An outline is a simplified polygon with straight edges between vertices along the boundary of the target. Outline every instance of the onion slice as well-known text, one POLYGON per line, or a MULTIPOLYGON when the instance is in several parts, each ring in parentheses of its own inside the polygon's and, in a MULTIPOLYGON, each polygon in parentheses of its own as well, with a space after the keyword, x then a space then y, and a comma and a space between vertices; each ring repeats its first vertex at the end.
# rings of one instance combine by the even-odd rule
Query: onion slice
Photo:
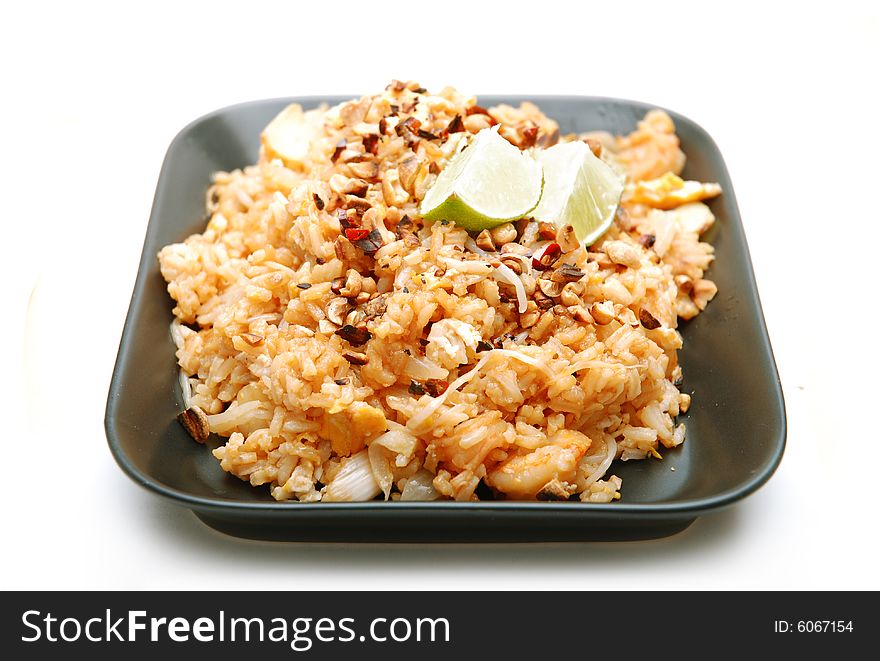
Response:
POLYGON ((518 360, 531 366, 543 372, 546 376, 550 377, 551 373, 547 367, 538 360, 538 359, 518 351, 507 349, 493 349, 492 352, 518 360))
POLYGON ((172 339, 177 349, 182 349, 184 345, 184 334, 182 325, 179 319, 175 318, 173 322, 171 323, 169 328, 172 339))
POLYGON ((405 375, 413 379, 421 380, 432 379, 444 379, 450 374, 447 369, 441 367, 426 357, 409 356, 403 370, 405 375))
POLYGON ((522 273, 525 275, 530 275, 532 271, 531 260, 531 255, 521 255, 513 253, 503 254, 503 259, 516 259, 522 263, 523 267, 522 273))
POLYGON ((207 416, 210 430, 215 433, 224 434, 240 426, 243 422, 247 422, 249 417, 256 413, 263 413, 265 412, 260 401, 253 400, 241 404, 237 402, 233 401, 226 410, 220 413, 207 416))
POLYGON ((182 368, 179 371, 179 382, 182 401, 184 409, 189 409, 192 405, 192 391, 188 375, 182 368))
POLYGON ((598 466, 587 476, 585 484, 585 490, 587 488, 605 475, 616 456, 617 450, 617 443, 612 437, 606 441, 605 456, 598 466))
POLYGON ((521 279, 507 266, 502 263, 495 267, 495 279, 500 282, 511 285, 515 288, 518 301, 518 310, 520 314, 525 313, 527 309, 527 299, 524 286, 521 279))
POLYGON ((373 474, 368 457, 367 449, 359 453, 348 458, 342 465, 332 482, 325 487, 322 496, 322 501, 331 502, 369 501, 382 492, 373 474))
POLYGON ((478 254, 482 256, 488 256, 489 253, 480 248, 469 234, 465 242, 466 248, 472 252, 478 254))
POLYGON ((433 486, 433 475, 428 471, 423 469, 418 472, 405 483, 400 499, 402 501, 430 501, 440 499, 440 495, 433 486))
POLYGON ((405 463, 410 460, 415 450, 418 440, 412 433, 407 430, 394 429, 384 433, 370 442, 368 449, 368 458, 373 475, 380 488, 384 493, 387 501, 393 482, 393 474, 390 461, 395 457, 402 457, 405 463))

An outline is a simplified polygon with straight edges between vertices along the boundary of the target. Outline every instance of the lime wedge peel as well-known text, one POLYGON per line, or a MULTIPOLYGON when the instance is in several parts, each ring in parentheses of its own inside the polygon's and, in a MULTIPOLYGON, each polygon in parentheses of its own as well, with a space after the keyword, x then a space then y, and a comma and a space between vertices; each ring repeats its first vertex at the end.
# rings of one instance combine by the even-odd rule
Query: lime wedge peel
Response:
POLYGON ((470 231, 482 231, 529 215, 541 200, 544 181, 542 165, 526 153, 522 152, 498 134, 497 126, 481 130, 464 150, 455 155, 426 194, 420 205, 420 214, 429 221, 449 220, 470 231))
POLYGON ((577 141, 557 145, 541 152, 537 156, 544 168, 545 183, 542 198, 532 214, 535 220, 552 223, 558 227, 572 226, 581 245, 589 246, 605 233, 612 223, 624 188, 624 179, 606 163, 594 155, 587 144, 577 141))

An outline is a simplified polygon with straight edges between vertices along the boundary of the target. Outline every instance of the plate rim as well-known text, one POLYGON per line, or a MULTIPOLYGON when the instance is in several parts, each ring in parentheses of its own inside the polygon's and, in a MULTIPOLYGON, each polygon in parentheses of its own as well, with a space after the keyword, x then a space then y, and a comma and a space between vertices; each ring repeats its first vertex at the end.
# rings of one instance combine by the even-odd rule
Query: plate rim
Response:
MULTIPOLYGON (((168 185, 167 171, 175 151, 195 127, 216 117, 254 107, 288 103, 300 103, 304 105, 331 104, 359 96, 328 94, 275 97, 230 104, 203 114, 189 122, 175 134, 165 153, 156 186, 132 295, 128 307, 110 383, 104 418, 104 428, 111 454, 122 471, 138 485, 164 498, 201 512, 238 514, 247 512, 284 515, 294 513, 298 515, 316 511, 337 515, 341 512, 369 514, 441 510, 480 511, 519 510, 525 515, 541 512, 581 512, 586 516, 603 518, 630 515, 640 518, 663 518, 702 514, 728 506, 752 494, 767 482, 779 467, 786 447, 788 423, 784 395, 760 297, 746 235, 732 182, 726 195, 743 245, 748 277, 745 283, 756 303, 761 342, 768 354, 774 400, 780 419, 779 432, 767 438, 774 446, 770 458, 746 480, 734 487, 710 496, 675 500, 659 503, 606 503, 511 501, 488 501, 462 502, 447 500, 423 502, 376 501, 341 503, 258 502, 200 496, 164 484, 136 467, 122 447, 117 431, 116 409, 122 384, 122 372, 132 339, 132 320, 146 285, 150 262, 156 258, 149 246, 158 225, 158 203, 168 185)), ((713 138, 702 126, 685 115, 657 104, 618 97, 583 95, 558 95, 491 94, 478 97, 489 103, 531 101, 540 106, 542 101, 626 105, 640 110, 659 109, 668 113, 674 121, 687 123, 714 150, 726 179, 730 183, 730 176, 722 154, 713 138)))

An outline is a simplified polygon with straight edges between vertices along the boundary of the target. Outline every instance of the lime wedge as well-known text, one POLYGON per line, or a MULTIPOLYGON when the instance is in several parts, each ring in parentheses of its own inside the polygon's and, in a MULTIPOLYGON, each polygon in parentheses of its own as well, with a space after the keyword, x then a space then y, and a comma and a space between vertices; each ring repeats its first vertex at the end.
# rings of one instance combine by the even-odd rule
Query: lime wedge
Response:
POLYGON ((261 142, 269 159, 280 158, 287 167, 294 169, 305 169, 312 143, 320 135, 327 109, 323 107, 304 112, 299 104, 291 104, 278 114, 265 128, 261 135, 261 142))
POLYGON ((470 231, 487 229, 529 215, 539 202, 543 184, 542 166, 537 161, 511 144, 497 133, 497 126, 480 131, 466 148, 453 157, 426 194, 420 205, 420 214, 426 219, 451 221, 470 231))
POLYGON ((536 220, 553 223, 559 228, 569 224, 574 228, 576 237, 583 245, 588 246, 595 242, 611 225, 624 188, 624 180, 610 166, 594 155, 587 144, 578 141, 559 144, 539 153, 538 157, 544 168, 545 181, 543 194, 539 204, 531 214, 536 220))

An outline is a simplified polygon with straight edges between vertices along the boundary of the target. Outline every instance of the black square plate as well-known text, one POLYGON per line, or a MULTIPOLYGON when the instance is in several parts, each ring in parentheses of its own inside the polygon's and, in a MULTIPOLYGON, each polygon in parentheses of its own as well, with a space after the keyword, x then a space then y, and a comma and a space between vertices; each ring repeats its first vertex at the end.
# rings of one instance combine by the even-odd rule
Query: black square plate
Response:
MULTIPOLYGON (((223 472, 206 447, 193 443, 174 418, 180 410, 175 349, 169 333, 172 304, 159 271, 157 252, 167 244, 204 229, 204 194, 213 172, 241 167, 257 161, 259 132, 286 104, 296 101, 309 108, 324 102, 333 104, 351 97, 309 97, 259 101, 221 109, 191 123, 172 141, 161 172, 137 278, 108 397, 105 425, 110 447, 119 465, 135 482, 194 511, 204 522, 226 533, 253 538, 286 540, 482 541, 495 540, 644 539, 664 536, 686 528, 699 514, 731 504, 758 489, 775 471, 784 450, 786 426, 783 397, 731 182, 718 149, 708 134, 691 120, 670 111, 687 157, 686 178, 719 182, 725 193, 710 204, 717 219, 707 238, 716 248, 716 260, 708 272, 720 291, 705 311, 682 327, 684 346, 680 353, 687 391, 695 394, 687 416, 687 441, 678 449, 664 452, 664 461, 616 462, 611 470, 623 478, 622 500, 610 504, 507 502, 455 502, 277 503, 265 488, 255 488, 223 472)), ((567 132, 602 129, 617 133, 629 132, 652 106, 625 100, 589 97, 480 97, 481 105, 534 101, 567 132)))

